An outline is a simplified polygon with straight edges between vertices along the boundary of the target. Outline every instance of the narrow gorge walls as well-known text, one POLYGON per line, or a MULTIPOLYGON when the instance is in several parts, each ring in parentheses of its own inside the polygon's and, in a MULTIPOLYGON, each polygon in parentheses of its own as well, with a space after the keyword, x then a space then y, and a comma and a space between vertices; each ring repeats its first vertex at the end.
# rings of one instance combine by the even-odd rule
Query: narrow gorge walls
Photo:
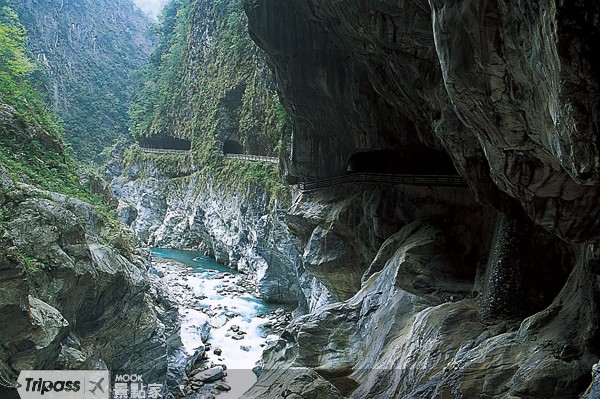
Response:
MULTIPOLYGON (((146 246, 196 250, 205 252, 224 264, 252 276, 257 283, 258 291, 263 298, 276 302, 296 302, 299 294, 296 271, 299 260, 297 240, 291 235, 282 218, 289 203, 289 197, 276 198, 265 186, 249 184, 243 180, 237 181, 222 175, 214 177, 198 172, 176 177, 161 170, 158 159, 164 155, 153 155, 128 166, 122 176, 113 180, 112 186, 115 193, 122 201, 120 206, 122 219, 126 220, 136 235, 140 244, 146 246)), ((171 165, 176 163, 175 156, 171 156, 171 165)), ((190 160, 178 159, 184 164, 190 160)))
POLYGON ((289 232, 282 218, 290 202, 290 193, 280 180, 277 165, 254 163, 225 159, 224 155, 231 152, 272 157, 279 155, 287 121, 262 52, 247 36, 247 20, 239 1, 177 0, 166 6, 160 24, 161 40, 151 59, 144 86, 132 105, 132 131, 140 144, 160 142, 159 137, 171 137, 185 140, 192 145, 188 155, 145 154, 134 145, 125 156, 124 168, 120 165, 110 168, 114 192, 121 200, 121 217, 134 231, 141 245, 205 251, 222 263, 252 276, 262 297, 275 302, 297 302, 300 295, 298 280, 299 255, 297 241, 289 232))
POLYGON ((224 152, 229 152, 226 143, 233 144, 236 152, 257 155, 277 156, 279 141, 287 119, 275 91, 270 71, 264 60, 264 54, 247 36, 247 19, 238 0, 217 1, 205 0, 175 0, 166 6, 158 29, 162 38, 151 57, 142 88, 131 105, 131 132, 143 142, 164 136, 190 140, 195 157, 194 162, 200 167, 217 165, 224 152))

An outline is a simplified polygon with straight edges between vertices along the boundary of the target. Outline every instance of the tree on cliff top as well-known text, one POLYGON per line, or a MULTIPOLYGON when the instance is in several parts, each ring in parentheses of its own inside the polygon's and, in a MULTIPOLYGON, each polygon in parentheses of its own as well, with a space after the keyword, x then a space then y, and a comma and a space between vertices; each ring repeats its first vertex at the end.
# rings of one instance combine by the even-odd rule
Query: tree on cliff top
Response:
POLYGON ((21 77, 33 69, 33 65, 25 54, 25 46, 26 34, 25 30, 19 21, 18 16, 11 8, 5 6, 0 9, 0 71, 7 74, 17 77, 21 77))

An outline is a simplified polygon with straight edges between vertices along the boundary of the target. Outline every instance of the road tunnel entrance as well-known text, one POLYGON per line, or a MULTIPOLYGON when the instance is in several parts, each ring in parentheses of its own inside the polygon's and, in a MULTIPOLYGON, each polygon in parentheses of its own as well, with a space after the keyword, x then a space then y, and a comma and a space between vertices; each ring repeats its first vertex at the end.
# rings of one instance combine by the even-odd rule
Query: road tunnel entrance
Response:
POLYGON ((231 154, 242 154, 243 152, 243 147, 239 142, 232 140, 225 140, 223 144, 223 153, 224 155, 231 154))
POLYGON ((355 153, 349 159, 347 169, 347 173, 370 173, 393 174, 430 175, 459 175, 456 170, 449 155, 443 151, 436 150, 425 147, 409 147, 401 149, 393 149, 379 150, 355 153))
POLYGON ((139 145, 143 148, 159 149, 176 150, 188 151, 191 150, 191 142, 188 140, 178 138, 170 136, 164 136, 139 137, 138 140, 139 145))

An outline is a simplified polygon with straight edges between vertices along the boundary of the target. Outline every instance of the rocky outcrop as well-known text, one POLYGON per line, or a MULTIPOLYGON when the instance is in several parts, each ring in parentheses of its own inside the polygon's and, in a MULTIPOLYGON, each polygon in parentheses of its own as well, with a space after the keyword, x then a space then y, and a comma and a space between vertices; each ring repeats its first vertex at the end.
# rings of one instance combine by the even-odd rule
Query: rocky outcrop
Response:
POLYGON ((290 174, 303 178, 344 174, 352 154, 365 151, 433 147, 447 151, 480 200, 512 213, 524 212, 539 225, 568 240, 576 241, 595 240, 600 237, 598 209, 593 200, 598 194, 598 126, 595 122, 599 107, 597 68, 591 56, 597 48, 599 5, 591 1, 563 2, 522 2, 517 5, 507 1, 453 3, 446 1, 430 1, 428 5, 415 1, 390 1, 357 3, 350 1, 322 3, 312 0, 297 0, 284 3, 273 0, 246 0, 252 37, 267 52, 286 105, 295 120, 290 174))
POLYGON ((402 158, 391 166, 376 156, 391 153, 414 159, 435 149, 449 154, 458 172, 468 180, 470 192, 458 197, 431 187, 388 189, 349 184, 347 189, 325 189, 297 200, 287 220, 293 232, 301 238, 306 272, 313 287, 324 287, 336 304, 307 295, 309 314, 295 320, 283 339, 267 352, 265 368, 257 385, 246 397, 286 397, 284 391, 265 392, 266 381, 285 382, 281 369, 316 370, 323 382, 333 384, 342 396, 359 398, 508 397, 575 398, 590 383, 589 369, 598 359, 598 255, 595 244, 600 236, 597 199, 599 187, 598 139, 599 82, 594 54, 598 47, 600 6, 590 1, 558 2, 550 0, 538 2, 365 1, 245 0, 251 36, 266 51, 294 129, 288 173, 291 181, 343 175, 370 161, 378 172, 401 173, 402 158), (497 216, 482 210, 476 217, 465 203, 469 197, 500 212, 497 216), (456 230, 444 229, 444 217, 456 230), (385 226, 385 233, 376 235, 377 226, 385 226))
MULTIPOLYGON (((599 45, 590 39, 600 32, 597 20, 600 10, 599 5, 584 1, 569 3, 549 1, 541 3, 529 2, 513 9, 509 2, 500 2, 483 7, 443 9, 443 2, 431 2, 433 32, 443 79, 450 101, 466 128, 464 134, 474 135, 479 142, 489 165, 492 179, 499 188, 517 200, 528 215, 537 223, 566 239, 580 241, 598 239, 597 207, 589 201, 598 195, 598 127, 594 121, 599 105, 597 97, 599 82, 590 53, 599 45), (447 34, 449 25, 462 27, 447 34), (476 27, 481 34, 468 34, 476 27), (460 39, 462 46, 453 45, 460 39)), ((457 161, 464 158, 464 154, 445 142, 457 161)), ((463 160, 461 169, 468 170, 463 160)))
POLYGON ((597 279, 589 280, 589 248, 578 247, 573 270, 564 287, 547 308, 522 320, 506 319, 492 323, 484 322, 479 315, 477 293, 468 292, 469 285, 460 275, 450 274, 442 259, 449 249, 439 246, 445 236, 435 224, 414 222, 403 227, 386 241, 376 256, 376 262, 384 267, 367 278, 358 293, 348 300, 321 307, 312 313, 294 320, 280 340, 266 350, 264 367, 258 383, 244 398, 280 398, 282 389, 269 391, 264 388, 268 383, 290 383, 286 373, 315 370, 322 385, 335 385, 343 397, 362 398, 428 398, 459 394, 465 397, 535 397, 560 398, 575 397, 585 389, 589 366, 595 357, 591 343, 597 337, 597 305, 593 299, 600 287, 597 279))
POLYGON ((351 298, 361 288, 361 282, 384 267, 385 260, 378 252, 388 254, 396 250, 401 241, 386 241, 403 227, 416 220, 429 220, 441 227, 440 245, 450 248, 449 252, 435 262, 444 266, 435 272, 423 270, 418 272, 422 275, 413 283, 423 288, 429 287, 430 293, 438 296, 451 295, 453 290, 469 292, 471 288, 469 284, 452 287, 435 287, 435 279, 443 280, 445 275, 451 274, 462 275, 465 281, 473 281, 479 261, 487 255, 486 251, 494 222, 494 214, 475 204, 466 188, 422 188, 406 186, 381 186, 365 184, 342 186, 305 194, 297 198, 285 219, 295 236, 299 237, 303 246, 301 278, 304 294, 308 301, 308 310, 313 311, 322 305, 351 298))
POLYGON ((252 388, 251 393, 247 393, 244 397, 259 398, 280 397, 293 399, 297 398, 342 399, 343 397, 337 388, 319 376, 319 374, 308 368, 283 368, 278 370, 274 373, 270 373, 268 378, 264 379, 252 388))
POLYGON ((259 295, 268 301, 283 302, 297 302, 299 294, 297 271, 298 256, 298 244, 283 221, 282 207, 286 205, 278 202, 262 186, 251 187, 241 182, 229 181, 223 182, 224 177, 212 178, 201 173, 195 173, 177 178, 165 174, 151 157, 144 162, 132 164, 122 176, 113 180, 113 192, 122 200, 121 209, 126 210, 120 215, 130 215, 122 219, 131 222, 130 226, 143 246, 198 250, 209 254, 222 263, 251 276, 256 282, 259 295))
MULTIPOLYGON (((1 339, 0 360, 2 377, 14 380, 20 370, 64 368, 69 369, 84 369, 105 368, 141 373, 147 381, 164 382, 174 349, 180 345, 176 309, 156 282, 150 282, 143 259, 124 246, 125 240, 103 241, 109 227, 90 204, 66 196, 15 183, 3 174, 0 184, 2 210, 0 224, 0 316, 5 322, 0 330, 1 339)), ((174 385, 184 376, 183 370, 168 370, 172 374, 170 383, 174 385)))

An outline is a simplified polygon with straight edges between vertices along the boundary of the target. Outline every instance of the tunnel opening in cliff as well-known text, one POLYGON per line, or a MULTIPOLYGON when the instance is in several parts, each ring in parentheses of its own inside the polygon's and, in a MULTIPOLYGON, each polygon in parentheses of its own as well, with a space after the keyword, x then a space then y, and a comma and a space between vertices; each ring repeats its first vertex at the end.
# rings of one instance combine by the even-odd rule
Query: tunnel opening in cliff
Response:
POLYGON ((445 152, 424 147, 411 146, 400 149, 390 149, 361 152, 356 153, 350 156, 347 168, 347 173, 371 173, 394 174, 431 175, 459 175, 449 155, 445 152))
POLYGON ((242 154, 243 152, 243 146, 239 142, 232 140, 225 140, 223 144, 223 153, 224 155, 231 154, 242 154))
POLYGON ((160 136, 144 137, 139 137, 138 140, 139 145, 144 148, 160 149, 175 150, 180 150, 187 151, 191 150, 191 142, 187 140, 165 135, 160 136))

